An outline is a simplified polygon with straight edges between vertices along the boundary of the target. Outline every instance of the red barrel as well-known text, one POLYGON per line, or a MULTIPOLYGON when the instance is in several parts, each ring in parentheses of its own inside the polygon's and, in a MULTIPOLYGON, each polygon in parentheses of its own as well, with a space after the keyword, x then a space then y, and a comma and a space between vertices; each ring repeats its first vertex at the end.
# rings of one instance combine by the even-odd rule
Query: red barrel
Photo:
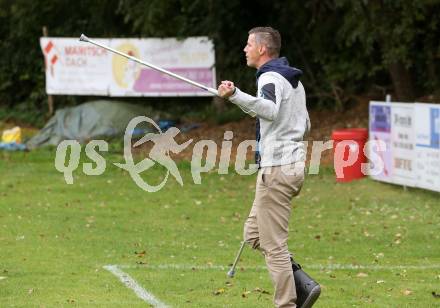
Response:
POLYGON ((364 151, 364 147, 368 139, 368 130, 364 128, 352 128, 350 129, 342 129, 333 131, 332 136, 333 141, 334 167, 336 175, 336 180, 339 182, 347 182, 366 176, 362 173, 361 164, 368 162, 364 151))

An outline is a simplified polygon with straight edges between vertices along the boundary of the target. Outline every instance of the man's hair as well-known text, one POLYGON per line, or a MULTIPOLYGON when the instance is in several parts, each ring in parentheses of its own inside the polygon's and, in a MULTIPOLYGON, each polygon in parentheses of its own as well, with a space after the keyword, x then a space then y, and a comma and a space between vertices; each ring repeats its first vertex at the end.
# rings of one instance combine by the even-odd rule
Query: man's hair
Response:
POLYGON ((271 27, 256 27, 249 30, 248 34, 255 34, 256 43, 259 45, 264 44, 268 51, 269 56, 274 57, 278 57, 280 52, 281 46, 281 36, 279 32, 275 29, 271 27))

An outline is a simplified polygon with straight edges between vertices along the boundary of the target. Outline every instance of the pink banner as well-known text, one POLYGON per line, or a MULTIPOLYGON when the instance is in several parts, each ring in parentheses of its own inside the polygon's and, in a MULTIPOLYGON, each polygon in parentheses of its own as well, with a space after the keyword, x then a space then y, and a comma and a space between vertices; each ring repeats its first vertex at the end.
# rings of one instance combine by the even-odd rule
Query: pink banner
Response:
MULTIPOLYGON (((203 92, 205 91, 192 85, 151 69, 142 69, 140 76, 136 81, 133 87, 134 91, 143 93, 150 92, 203 92)), ((213 71, 208 68, 167 68, 167 70, 189 79, 212 88, 213 76, 213 71)))

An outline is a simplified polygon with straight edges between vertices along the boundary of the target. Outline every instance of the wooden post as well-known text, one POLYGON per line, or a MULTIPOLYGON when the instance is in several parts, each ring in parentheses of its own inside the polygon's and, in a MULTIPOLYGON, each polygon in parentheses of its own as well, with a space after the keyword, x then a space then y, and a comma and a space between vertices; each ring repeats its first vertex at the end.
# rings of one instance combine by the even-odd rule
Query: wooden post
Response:
MULTIPOLYGON (((48 95, 48 114, 49 116, 53 115, 54 109, 54 100, 52 95, 48 95)), ((43 26, 42 30, 44 38, 48 36, 48 30, 46 26, 43 26)))

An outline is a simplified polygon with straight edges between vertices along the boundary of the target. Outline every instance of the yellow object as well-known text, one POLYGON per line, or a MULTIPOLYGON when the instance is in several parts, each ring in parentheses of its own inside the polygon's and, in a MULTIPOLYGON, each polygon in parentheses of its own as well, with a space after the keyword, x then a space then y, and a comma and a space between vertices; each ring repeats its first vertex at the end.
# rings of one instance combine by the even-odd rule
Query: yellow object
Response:
POLYGON ((22 139, 21 132, 21 128, 17 126, 11 129, 3 131, 2 136, 2 142, 5 143, 13 143, 13 142, 17 143, 21 143, 22 139))
MULTIPOLYGON (((118 55, 113 55, 112 61, 113 75, 114 79, 120 88, 126 89, 128 88, 131 90, 135 82, 139 78, 141 71, 140 66, 134 62, 127 59, 118 55)), ((116 48, 119 51, 127 54, 131 56, 139 58, 140 54, 138 48, 131 43, 127 42, 120 45, 116 48)))

